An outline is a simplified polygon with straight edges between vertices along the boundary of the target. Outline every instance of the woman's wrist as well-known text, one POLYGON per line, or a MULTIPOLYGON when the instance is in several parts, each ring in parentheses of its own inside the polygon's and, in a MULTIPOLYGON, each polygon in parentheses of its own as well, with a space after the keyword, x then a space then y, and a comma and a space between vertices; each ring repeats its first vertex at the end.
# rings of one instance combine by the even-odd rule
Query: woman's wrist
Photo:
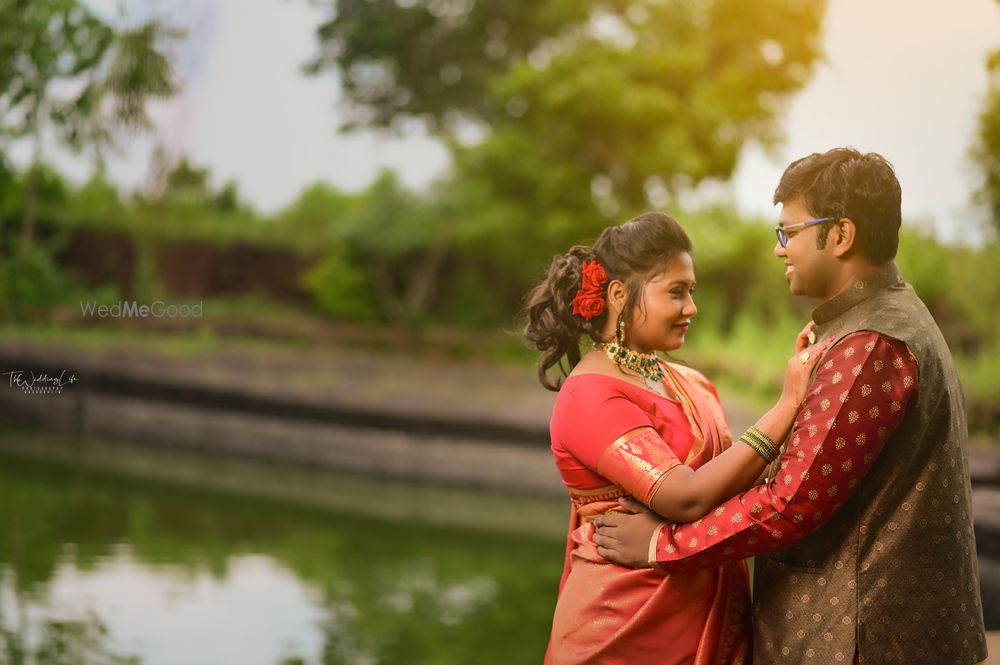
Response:
POLYGON ((800 406, 800 402, 786 395, 782 394, 778 401, 772 409, 778 417, 790 423, 794 418, 798 411, 800 406))

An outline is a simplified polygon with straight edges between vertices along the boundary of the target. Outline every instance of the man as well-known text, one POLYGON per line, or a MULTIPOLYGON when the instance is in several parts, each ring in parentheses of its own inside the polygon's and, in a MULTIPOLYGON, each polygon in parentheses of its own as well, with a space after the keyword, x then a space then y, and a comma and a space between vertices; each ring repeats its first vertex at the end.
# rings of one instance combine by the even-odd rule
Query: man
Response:
POLYGON ((923 663, 971 665, 985 659, 986 651, 972 518, 964 398, 949 350, 931 315, 894 266, 901 216, 899 183, 890 164, 880 155, 842 148, 796 160, 785 170, 773 199, 782 204, 775 255, 784 261, 791 293, 824 299, 813 315, 815 336, 837 340, 820 361, 781 458, 771 469, 768 482, 725 502, 701 520, 690 524, 667 524, 635 502, 623 501, 636 515, 608 514, 596 520, 598 552, 612 561, 636 567, 651 565, 668 574, 756 555, 754 587, 754 663, 923 663))

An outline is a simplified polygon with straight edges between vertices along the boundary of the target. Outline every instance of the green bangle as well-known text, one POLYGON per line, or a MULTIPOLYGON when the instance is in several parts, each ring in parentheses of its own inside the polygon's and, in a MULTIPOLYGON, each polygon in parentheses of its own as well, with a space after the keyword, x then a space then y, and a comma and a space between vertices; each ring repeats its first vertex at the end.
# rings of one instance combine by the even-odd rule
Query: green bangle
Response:
POLYGON ((758 433, 748 429, 742 436, 759 444, 763 449, 767 451, 769 455, 776 459, 779 456, 780 450, 767 436, 761 437, 758 433))
POLYGON ((774 452, 765 448, 745 435, 743 435, 738 439, 753 450, 768 464, 772 463, 777 457, 774 452))
POLYGON ((752 434, 762 439, 774 449, 779 451, 780 446, 764 432, 754 425, 751 425, 747 431, 752 434))

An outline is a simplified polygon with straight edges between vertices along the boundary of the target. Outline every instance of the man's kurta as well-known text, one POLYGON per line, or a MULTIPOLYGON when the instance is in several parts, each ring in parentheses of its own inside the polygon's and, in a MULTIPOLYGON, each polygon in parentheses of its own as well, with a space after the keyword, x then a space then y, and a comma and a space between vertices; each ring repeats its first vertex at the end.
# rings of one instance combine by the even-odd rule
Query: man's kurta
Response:
POLYGON ((972 517, 964 401, 951 357, 940 331, 923 304, 892 265, 877 275, 820 306, 813 314, 819 338, 837 338, 822 360, 769 482, 730 499, 697 523, 661 527, 651 543, 650 560, 664 573, 689 570, 758 554, 754 588, 754 663, 896 663, 927 662, 969 665, 984 660, 986 653, 972 517))

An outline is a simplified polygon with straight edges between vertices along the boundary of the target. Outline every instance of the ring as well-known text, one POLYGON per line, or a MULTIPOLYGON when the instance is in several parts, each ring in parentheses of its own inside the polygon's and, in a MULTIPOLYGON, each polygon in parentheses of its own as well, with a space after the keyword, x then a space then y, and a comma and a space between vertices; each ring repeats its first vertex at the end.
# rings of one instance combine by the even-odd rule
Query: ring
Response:
POLYGON ((800 364, 807 364, 811 356, 808 351, 803 351, 799 356, 799 360, 800 364))

